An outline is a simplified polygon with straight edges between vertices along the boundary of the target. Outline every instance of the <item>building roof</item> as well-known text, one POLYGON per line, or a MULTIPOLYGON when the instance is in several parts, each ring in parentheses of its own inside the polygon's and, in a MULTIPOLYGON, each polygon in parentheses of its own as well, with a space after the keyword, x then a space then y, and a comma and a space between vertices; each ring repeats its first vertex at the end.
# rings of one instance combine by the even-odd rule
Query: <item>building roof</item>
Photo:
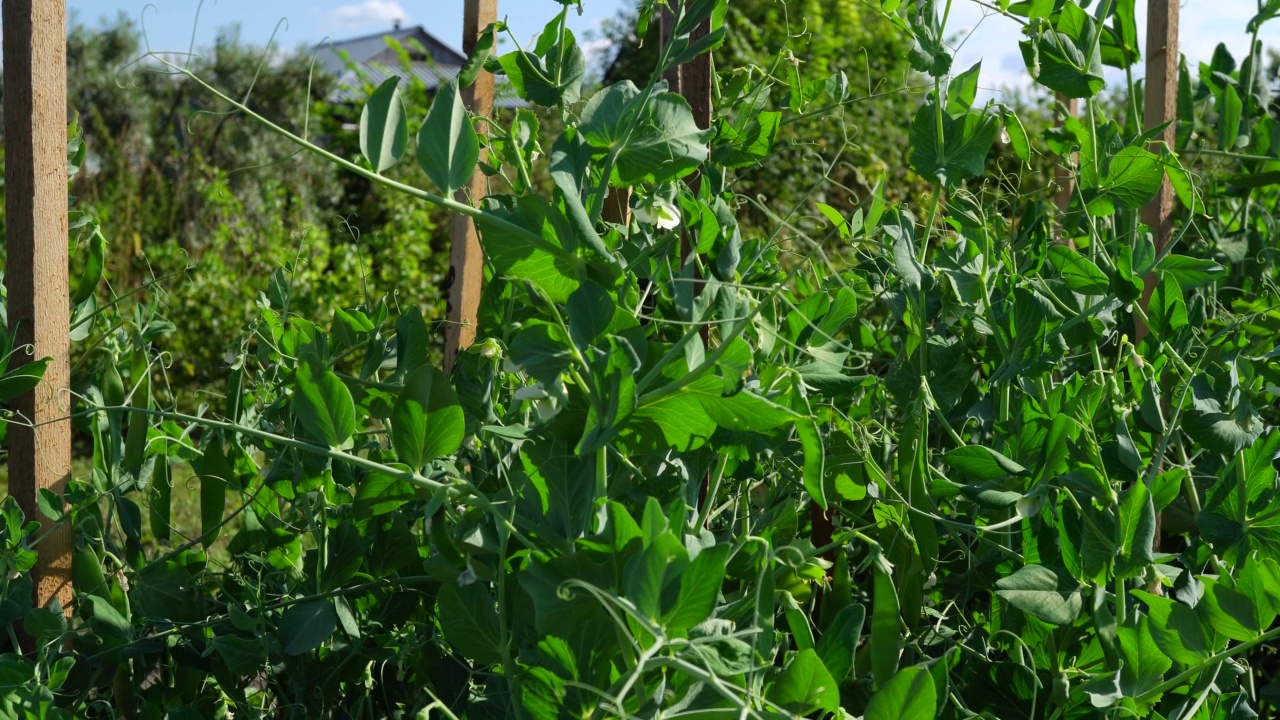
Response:
POLYGON ((438 65, 461 66, 467 61, 464 56, 428 32, 421 25, 407 28, 396 28, 392 30, 340 41, 323 43, 316 48, 321 68, 340 77, 346 70, 345 54, 350 61, 363 65, 390 53, 387 43, 388 37, 412 49, 414 39, 428 52, 429 58, 412 57, 415 62, 431 62, 438 65))
MULTIPOLYGON (((324 43, 316 48, 318 68, 338 77, 338 88, 332 99, 338 102, 358 103, 366 99, 363 87, 365 79, 376 85, 393 76, 405 77, 406 73, 398 56, 388 46, 388 39, 397 41, 409 50, 411 63, 407 73, 415 79, 420 80, 428 91, 436 89, 443 83, 457 76, 466 61, 465 57, 419 26, 413 26, 335 42, 324 43), (355 63, 360 69, 359 73, 348 67, 348 62, 355 63), (428 55, 422 56, 414 44, 421 45, 428 55)), ((495 96, 495 106, 501 108, 518 108, 526 106, 514 93, 504 78, 498 78, 495 96)))

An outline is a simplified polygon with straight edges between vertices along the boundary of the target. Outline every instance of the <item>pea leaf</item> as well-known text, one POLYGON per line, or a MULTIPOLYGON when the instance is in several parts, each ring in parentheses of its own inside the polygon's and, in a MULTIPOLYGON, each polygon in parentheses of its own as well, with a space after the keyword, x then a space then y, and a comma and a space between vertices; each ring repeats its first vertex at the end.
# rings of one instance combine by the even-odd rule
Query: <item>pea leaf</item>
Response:
POLYGON ((1032 38, 1019 43, 1024 60, 1030 74, 1038 83, 1069 98, 1090 98, 1105 87, 1105 82, 1096 23, 1075 3, 1065 3, 1055 28, 1043 30, 1032 38))
POLYGON ((680 572, 679 591, 675 604, 664 618, 664 623, 672 632, 684 632, 710 617, 716 605, 726 568, 726 563, 731 547, 725 543, 701 551, 691 563, 680 572))
POLYGON ((360 150, 375 172, 380 173, 394 166, 404 154, 408 139, 408 121, 399 86, 400 76, 392 76, 383 82, 374 92, 362 110, 359 126, 360 150))
POLYGON ((797 714, 805 715, 818 710, 833 712, 839 707, 840 698, 837 684, 814 650, 807 649, 797 653, 768 691, 768 698, 785 709, 797 714))
POLYGON ((310 651, 318 647, 329 638, 337 627, 337 615, 331 603, 326 600, 311 600, 290 606, 282 615, 277 626, 277 634, 283 650, 290 655, 299 655, 310 651))
POLYGON ((469 118, 456 81, 452 80, 443 84, 437 91, 418 137, 417 158, 420 166, 431 180, 445 193, 450 195, 467 184, 477 165, 479 152, 479 140, 469 118))
POLYGON ((709 156, 708 144, 712 131, 699 129, 686 99, 673 93, 657 93, 645 104, 639 90, 628 80, 597 92, 584 108, 579 129, 586 141, 597 151, 616 153, 616 159, 610 180, 615 185, 630 186, 645 182, 658 183, 685 176, 697 169, 709 156))
POLYGON ((446 582, 441 587, 438 600, 441 626, 449 643, 463 655, 482 667, 492 664, 500 657, 503 640, 499 631, 499 620, 493 599, 484 585, 476 581, 460 587, 457 582, 446 582))
POLYGON ((1165 257, 1157 266, 1158 270, 1163 274, 1174 278, 1184 291, 1202 287, 1225 275, 1227 269, 1215 261, 1172 254, 1165 257))
POLYGON ((294 412, 308 433, 317 440, 332 448, 342 447, 351 437, 355 430, 355 407, 350 391, 334 373, 326 368, 313 356, 305 356, 298 364, 294 379, 292 406, 294 412))
POLYGON ((1038 565, 1026 565, 1012 575, 998 580, 996 594, 1024 612, 1053 625, 1067 625, 1073 622, 1083 607, 1079 584, 1072 579, 1061 577, 1048 568, 1038 565))
POLYGON ((1111 285, 1108 277, 1091 261, 1076 251, 1064 245, 1055 245, 1049 248, 1048 256, 1050 261, 1062 276, 1064 281, 1073 291, 1086 295, 1105 295, 1111 285))
POLYGON ((1149 202, 1159 190, 1164 180, 1164 166, 1159 157, 1143 148, 1134 146, 1121 149, 1111 158, 1108 171, 1097 188, 1086 190, 1085 198, 1089 211, 1098 216, 1112 215, 1119 207, 1138 208, 1149 202))
POLYGON ((0 402, 9 402, 33 390, 40 382, 47 368, 50 358, 45 358, 35 361, 29 362, 4 374, 0 379, 0 402))
POLYGON ((418 469, 434 459, 450 454, 460 446, 464 436, 465 420, 461 406, 445 375, 430 365, 418 368, 408 377, 392 410, 391 442, 401 461, 411 468, 418 469))
POLYGON ((1173 661, 1184 667, 1195 666, 1210 655, 1210 648, 1200 621, 1194 610, 1167 597, 1154 595, 1140 590, 1132 590, 1131 594, 1140 599, 1146 604, 1149 619, 1148 628, 1157 647, 1173 661))
POLYGON ((997 115, 983 111, 967 111, 955 116, 943 111, 941 119, 943 146, 939 148, 938 116, 936 102, 932 100, 919 108, 912 123, 910 135, 911 152, 910 161, 912 168, 921 176, 932 179, 937 178, 950 185, 981 175, 984 171, 986 158, 998 134, 1001 121, 997 115))
POLYGON ((948 465, 979 480, 993 480, 1013 475, 1028 475, 1027 469, 1018 463, 996 451, 981 445, 967 445, 947 452, 943 457, 948 465))
POLYGON ((875 694, 867 704, 864 720, 930 720, 935 717, 937 710, 936 688, 933 679, 925 668, 917 667, 908 667, 899 672, 875 694))
POLYGON ((1245 595, 1217 581, 1205 579, 1205 593, 1201 603, 1197 604, 1197 609, 1203 612, 1209 625, 1215 631, 1233 640, 1248 641, 1260 634, 1262 630, 1258 623, 1257 609, 1252 601, 1245 595))

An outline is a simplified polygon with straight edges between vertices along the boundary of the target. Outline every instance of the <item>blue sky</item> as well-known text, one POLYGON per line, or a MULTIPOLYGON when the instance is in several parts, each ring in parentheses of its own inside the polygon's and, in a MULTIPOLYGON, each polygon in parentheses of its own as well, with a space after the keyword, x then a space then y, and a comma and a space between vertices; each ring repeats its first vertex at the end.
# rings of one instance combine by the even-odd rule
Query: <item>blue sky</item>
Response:
MULTIPOLYGON (((68 8, 80 22, 95 25, 99 18, 123 12, 135 20, 143 19, 154 51, 185 51, 195 27, 197 46, 211 44, 219 29, 239 23, 243 40, 260 44, 267 42, 280 19, 288 22, 279 32, 280 45, 288 49, 318 43, 326 38, 343 39, 390 29, 397 18, 407 25, 421 24, 440 39, 457 48, 460 44, 463 0, 215 0, 206 0, 197 20, 198 0, 68 0, 68 8)), ((505 15, 521 44, 536 34, 563 6, 556 0, 499 0, 499 17, 505 15)), ((583 14, 570 10, 571 26, 582 43, 601 20, 614 16, 625 0, 583 0, 583 14)))
MULTIPOLYGON (((96 23, 98 17, 123 11, 137 20, 147 5, 156 7, 146 13, 145 22, 154 50, 185 51, 194 26, 198 45, 211 43, 219 29, 238 22, 245 41, 265 43, 280 19, 289 21, 279 38, 286 49, 316 43, 326 38, 342 39, 390 28, 394 20, 423 25, 434 35, 457 47, 460 37, 463 0, 207 0, 196 25, 197 0, 68 0, 69 7, 82 22, 96 23)), ((962 39, 954 66, 961 71, 979 60, 983 61, 982 85, 989 95, 999 95, 998 88, 1026 84, 1026 72, 1017 48, 1019 26, 1002 17, 991 16, 972 0, 955 0, 947 32, 962 39)), ((1236 51, 1248 47, 1244 27, 1255 11, 1255 0, 1183 0, 1181 7, 1182 49, 1192 64, 1208 60, 1219 41, 1236 51)), ((558 0, 499 0, 499 14, 505 14, 523 45, 561 8, 558 0)), ((590 50, 599 50, 601 45, 589 41, 601 20, 611 17, 629 0, 582 0, 583 15, 571 12, 571 25, 590 50)), ((1280 19, 1267 25, 1262 40, 1269 47, 1280 47, 1280 19)), ((1139 35, 1145 35, 1145 0, 1137 0, 1139 35)), ((779 2, 783 0, 732 0, 736 2, 779 2)))

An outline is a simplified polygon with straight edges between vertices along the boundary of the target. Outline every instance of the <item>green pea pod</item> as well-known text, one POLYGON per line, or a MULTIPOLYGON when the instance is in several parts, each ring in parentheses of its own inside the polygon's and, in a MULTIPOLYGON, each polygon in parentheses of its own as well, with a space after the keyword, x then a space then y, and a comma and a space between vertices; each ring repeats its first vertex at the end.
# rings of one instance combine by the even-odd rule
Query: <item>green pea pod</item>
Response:
POLYGON ((169 465, 167 461, 166 453, 157 458, 155 472, 150 489, 149 506, 149 514, 151 531, 156 540, 164 542, 170 539, 172 481, 169 465))
POLYGON ((812 650, 815 646, 812 631, 808 619, 798 603, 790 594, 784 591, 782 595, 782 603, 784 611, 784 616, 796 647, 797 651, 812 650))
MULTIPOLYGON (((131 412, 128 417, 124 459, 124 469, 138 481, 144 458, 150 422, 149 416, 139 412, 131 412)), ((151 401, 149 365, 146 360, 145 353, 140 349, 134 351, 132 376, 135 385, 135 389, 130 403, 131 407, 139 409, 150 409, 151 401)))
POLYGON ((101 232, 96 228, 90 239, 88 251, 88 258, 72 301, 72 305, 78 305, 92 296, 102 277, 105 264, 105 241, 101 232))
POLYGON ((72 572, 73 586, 76 592, 83 594, 92 594, 110 602, 112 601, 110 589, 102 569, 101 561, 91 547, 85 545, 74 551, 72 557, 72 572))
POLYGON ((876 687, 883 687, 897 671, 902 644, 902 638, 899 625, 899 608, 898 599, 892 576, 878 565, 874 570, 874 585, 871 627, 871 662, 876 687))
POLYGON ((102 371, 101 388, 105 404, 110 407, 118 407, 124 404, 125 392, 123 382, 118 370, 113 363, 107 363, 102 371))

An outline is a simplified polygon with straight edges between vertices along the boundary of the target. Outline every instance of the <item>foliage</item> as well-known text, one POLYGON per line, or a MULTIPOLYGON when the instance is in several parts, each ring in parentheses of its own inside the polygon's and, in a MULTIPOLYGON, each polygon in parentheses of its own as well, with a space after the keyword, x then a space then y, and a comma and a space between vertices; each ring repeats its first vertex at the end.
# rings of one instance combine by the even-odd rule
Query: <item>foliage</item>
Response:
MULTIPOLYGON (((315 318, 397 287, 400 307, 417 306, 433 321, 443 315, 445 223, 441 212, 391 201, 394 196, 336 171, 331 165, 294 149, 287 141, 257 132, 254 126, 198 90, 187 77, 143 60, 142 37, 136 25, 123 16, 95 27, 73 21, 68 38, 69 104, 79 110, 89 154, 72 187, 78 207, 98 218, 104 227, 106 275, 118 295, 140 287, 143 299, 156 298, 158 311, 183 332, 169 336, 166 346, 179 360, 167 372, 173 388, 187 396, 221 382, 226 347, 255 312, 255 301, 275 268, 291 267, 294 309, 315 318)), ((322 138, 328 148, 346 157, 359 155, 358 137, 342 126, 358 119, 358 112, 332 101, 336 78, 314 71, 312 50, 285 52, 245 45, 231 28, 221 33, 213 47, 183 60, 183 66, 247 101, 260 113, 301 134, 322 138)), ((414 107, 424 107, 427 96, 420 84, 405 90, 414 107)))
MULTIPOLYGON (((906 166, 907 124, 899 120, 913 111, 924 88, 906 60, 911 43, 909 36, 896 32, 890 20, 868 5, 850 0, 794 0, 731 3, 726 11, 726 43, 714 53, 714 63, 730 91, 758 90, 749 100, 762 112, 758 125, 745 130, 778 141, 768 157, 742 163, 720 161, 736 168, 732 189, 746 200, 762 199, 763 207, 746 206, 745 221, 765 232, 776 225, 778 216, 807 224, 815 203, 829 204, 847 213, 868 199, 879 182, 890 199, 917 198, 925 188, 906 166), (804 176, 829 178, 817 188, 792 180, 804 176)), ((606 84, 629 80, 641 85, 656 62, 661 44, 661 27, 652 2, 640 2, 603 26, 603 36, 614 48, 604 76, 606 84), (638 21, 642 13, 650 19, 637 34, 638 21)))
MULTIPOLYGON (((782 228, 812 252, 783 264, 774 237, 744 229, 730 165, 771 152, 746 129, 764 113, 796 110, 760 102, 782 88, 736 86, 732 68, 718 74, 717 128, 697 129, 687 103, 657 82, 669 65, 721 42, 725 0, 697 0, 677 7, 673 35, 646 81, 584 91, 563 9, 532 48, 475 61, 524 73, 521 92, 556 116, 563 131, 544 144, 522 115, 492 130, 490 170, 514 181, 476 208, 451 196, 472 165, 479 133, 452 90, 438 94, 421 122, 389 88, 375 91, 362 119, 366 156, 352 163, 274 125, 267 128, 375 185, 395 163, 416 159, 432 186, 398 186, 404 204, 433 203, 478 224, 489 265, 476 343, 446 376, 430 364, 430 331, 420 312, 375 299, 343 309, 325 326, 298 314, 287 271, 275 272, 232 356, 228 394, 219 407, 184 413, 150 394, 157 352, 147 316, 123 319, 75 410, 93 435, 94 470, 39 510, 76 528, 76 616, 30 605, 29 570, 39 539, 10 501, 3 506, 3 613, 34 639, 33 654, 1 656, 10 715, 182 715, 542 717, 1242 717, 1275 705, 1273 641, 1280 633, 1276 311, 1274 118, 1249 62, 1237 67, 1225 49, 1182 87, 1178 147, 1162 147, 1096 103, 1098 63, 1131 64, 1132 3, 1009 5, 1027 27, 1024 56, 1039 83, 1087 98, 1086 115, 1044 138, 1008 143, 1022 164, 1046 149, 1074 173, 1076 193, 1062 218, 1040 192, 997 206, 980 201, 985 163, 998 137, 1026 128, 1007 107, 974 107, 980 67, 953 73, 941 9, 930 0, 882 3, 886 19, 911 39, 911 62, 933 88, 911 119, 907 162, 932 185, 920 213, 880 191, 851 213, 826 205, 824 235, 782 228), (1167 178, 1182 204, 1173 241, 1159 248, 1137 214, 1167 178), (200 527, 169 528, 172 467, 193 465, 203 510, 200 527), (629 189, 634 215, 625 225, 603 221, 605 200, 629 189), (176 544, 159 558, 141 548, 144 508, 150 530, 176 544), (212 562, 205 549, 238 518, 226 563, 212 562), (850 248, 839 266, 817 250, 835 240, 850 248), (549 173, 550 189, 527 182, 534 166, 549 173), (700 46, 691 33, 703 21, 713 26, 700 46)), ((260 116, 193 72, 183 75, 251 120, 260 116)))

